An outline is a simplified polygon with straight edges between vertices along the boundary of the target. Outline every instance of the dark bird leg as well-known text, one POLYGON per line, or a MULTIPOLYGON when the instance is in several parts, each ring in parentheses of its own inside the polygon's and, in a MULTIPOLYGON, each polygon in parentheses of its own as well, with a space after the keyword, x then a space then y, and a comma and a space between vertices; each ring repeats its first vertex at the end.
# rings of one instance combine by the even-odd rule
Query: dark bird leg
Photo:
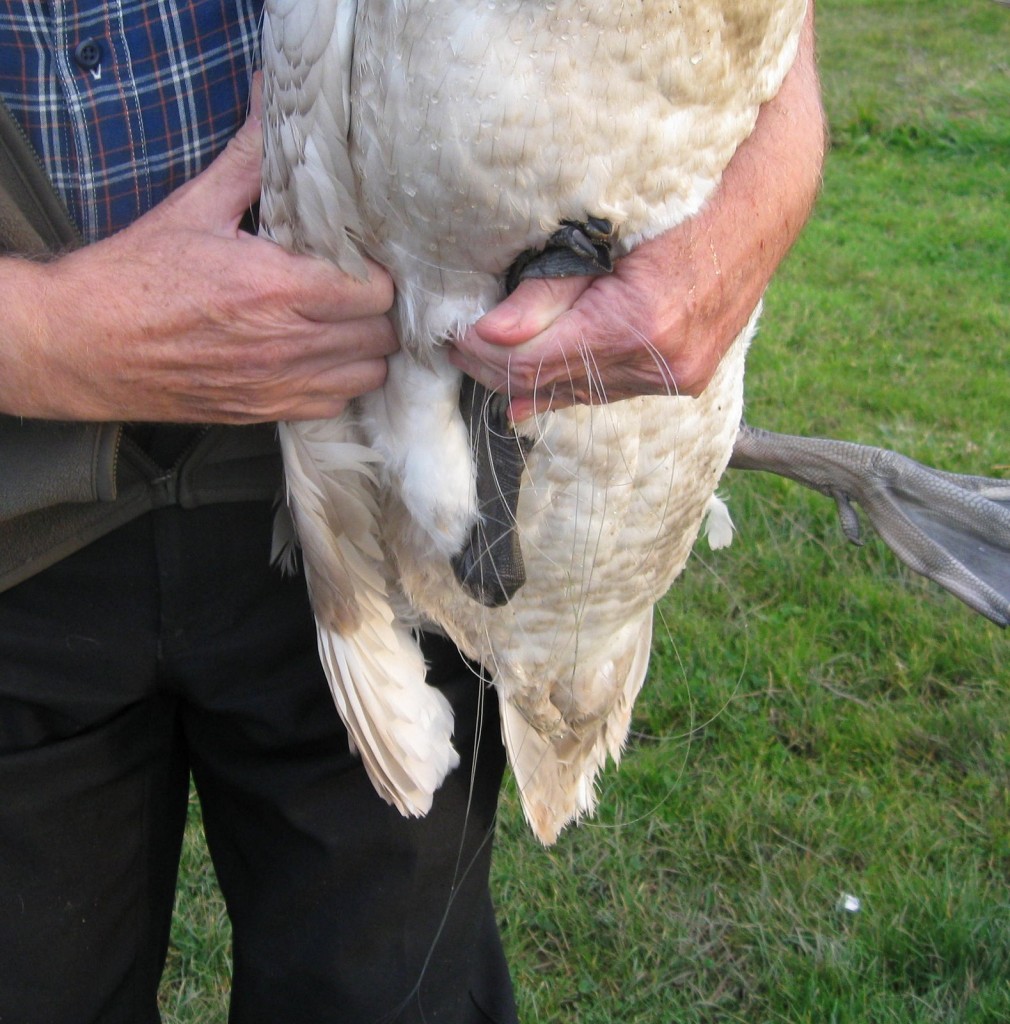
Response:
POLYGON ((897 556, 914 571, 938 583, 976 611, 1003 627, 1010 625, 1010 481, 954 474, 932 469, 896 452, 840 441, 784 435, 742 426, 729 464, 731 468, 763 470, 785 476, 835 499, 844 534, 854 543, 861 543, 860 523, 852 503, 858 503, 877 532, 897 556))
POLYGON ((502 395, 493 393, 469 377, 464 377, 461 387, 460 410, 469 429, 476 470, 476 483, 479 517, 470 534, 466 546, 451 561, 458 580, 468 594, 486 607, 498 607, 508 602, 525 581, 526 577, 522 553, 515 527, 515 519, 524 460, 533 442, 519 436, 508 423, 508 399, 502 395))
MULTIPOLYGON (((468 426, 476 470, 476 485, 479 516, 462 551, 452 558, 453 570, 462 587, 473 599, 490 608, 505 605, 527 579, 515 521, 522 474, 531 442, 519 436, 508 423, 508 396, 493 393, 472 379, 464 377, 460 395, 460 410, 468 426)), ((609 222, 589 216, 585 223, 564 222, 540 251, 525 251, 518 256, 505 277, 509 294, 526 278, 552 278, 606 274, 612 270, 610 244, 613 232, 609 222)))

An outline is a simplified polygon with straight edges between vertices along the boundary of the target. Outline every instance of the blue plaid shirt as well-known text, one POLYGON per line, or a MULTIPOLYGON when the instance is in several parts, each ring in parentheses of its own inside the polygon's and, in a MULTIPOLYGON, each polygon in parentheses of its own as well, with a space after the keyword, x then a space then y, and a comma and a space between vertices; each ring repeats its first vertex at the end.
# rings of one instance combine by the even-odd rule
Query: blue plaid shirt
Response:
POLYGON ((251 77, 256 60, 260 0, 0 0, 0 94, 35 146, 87 242, 97 240, 129 224, 206 165, 236 131, 245 114, 251 77))

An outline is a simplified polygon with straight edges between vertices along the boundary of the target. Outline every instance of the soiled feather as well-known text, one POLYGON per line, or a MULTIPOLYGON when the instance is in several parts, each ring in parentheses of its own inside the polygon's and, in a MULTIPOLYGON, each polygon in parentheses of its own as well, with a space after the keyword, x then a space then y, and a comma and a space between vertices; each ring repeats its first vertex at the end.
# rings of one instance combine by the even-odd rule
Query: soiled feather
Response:
POLYGON ((701 399, 651 398, 556 412, 520 427, 533 439, 517 514, 529 582, 505 608, 485 610, 460 591, 449 565, 476 518, 470 445, 457 408, 459 380, 440 347, 500 300, 504 272, 522 250, 539 247, 560 222, 601 216, 614 224, 618 255, 697 212, 792 63, 806 0, 687 0, 678 4, 440 0, 266 0, 264 220, 271 234, 290 248, 328 256, 355 273, 349 238, 390 270, 397 287, 396 321, 404 351, 390 362, 389 381, 342 422, 312 427, 319 441, 365 443, 382 457, 375 466, 360 457, 339 488, 308 446, 285 458, 292 509, 302 540, 327 674, 378 791, 402 808, 420 808, 454 759, 444 728, 421 740, 392 726, 384 717, 395 705, 413 724, 429 715, 428 688, 405 648, 414 614, 436 625, 491 672, 503 708, 504 736, 530 825, 544 842, 595 804, 594 781, 607 756, 619 757, 648 660, 653 604, 682 568, 729 457, 741 412, 744 355, 754 322, 737 341, 701 399), (307 23, 336 25, 318 59, 322 73, 306 69, 307 23), (416 790, 405 800, 394 761, 416 790), (347 503, 350 520, 326 503, 347 503), (411 608, 396 615, 402 592, 411 608))

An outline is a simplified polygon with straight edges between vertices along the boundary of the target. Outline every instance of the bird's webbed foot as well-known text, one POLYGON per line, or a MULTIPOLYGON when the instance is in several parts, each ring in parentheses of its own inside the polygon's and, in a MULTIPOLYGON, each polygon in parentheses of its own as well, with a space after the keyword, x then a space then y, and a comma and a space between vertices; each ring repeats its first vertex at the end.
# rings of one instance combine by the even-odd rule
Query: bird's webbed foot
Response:
POLYGON ((464 377, 461 385, 460 410, 469 430, 476 471, 478 518, 463 549, 451 561, 457 579, 470 596, 487 607, 499 607, 507 603, 526 580, 524 561, 515 524, 521 477, 531 442, 517 434, 508 422, 508 397, 492 392, 470 378, 464 377))
POLYGON ((521 281, 530 278, 558 278, 576 276, 597 276, 610 273, 613 269, 611 248, 614 236, 612 224, 604 218, 588 216, 584 222, 564 221, 540 250, 526 250, 519 254, 508 270, 506 277, 506 289, 511 294, 521 281))
POLYGON ((737 468, 764 470, 784 475, 835 499, 845 536, 855 543, 860 543, 860 523, 851 503, 858 503, 878 533, 898 557, 912 569, 938 583, 975 610, 1000 626, 1010 625, 1010 481, 946 473, 921 464, 893 451, 838 441, 782 435, 743 426, 738 437, 729 466, 737 468))
MULTIPOLYGON (((462 551, 452 558, 453 570, 462 587, 471 597, 489 608, 505 605, 525 582, 525 568, 515 522, 522 473, 531 442, 517 435, 508 422, 508 396, 493 393, 468 377, 461 384, 460 409, 469 430, 476 471, 476 485, 479 516, 462 551)), ((603 275, 613 270, 611 249, 614 233, 610 221, 589 215, 584 222, 564 221, 540 250, 527 250, 519 255, 506 273, 506 288, 510 294, 524 279, 603 275)))

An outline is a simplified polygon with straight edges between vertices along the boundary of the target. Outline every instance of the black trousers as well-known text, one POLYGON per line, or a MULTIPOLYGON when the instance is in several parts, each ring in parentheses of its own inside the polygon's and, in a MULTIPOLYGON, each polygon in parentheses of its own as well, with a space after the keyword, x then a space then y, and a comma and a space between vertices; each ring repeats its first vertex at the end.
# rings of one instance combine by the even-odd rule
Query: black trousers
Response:
POLYGON ((153 512, 0 596, 0 1022, 18 1024, 140 1024, 157 1021, 156 991, 166 951, 190 774, 196 781, 211 852, 233 925, 234 957, 231 1022, 245 1024, 513 1021, 516 1012, 487 886, 492 832, 503 759, 495 700, 447 641, 427 638, 431 678, 454 703, 461 766, 440 790, 428 818, 407 821, 376 796, 348 743, 318 665, 313 627, 301 579, 286 579, 268 566, 271 509, 251 504, 153 512))

